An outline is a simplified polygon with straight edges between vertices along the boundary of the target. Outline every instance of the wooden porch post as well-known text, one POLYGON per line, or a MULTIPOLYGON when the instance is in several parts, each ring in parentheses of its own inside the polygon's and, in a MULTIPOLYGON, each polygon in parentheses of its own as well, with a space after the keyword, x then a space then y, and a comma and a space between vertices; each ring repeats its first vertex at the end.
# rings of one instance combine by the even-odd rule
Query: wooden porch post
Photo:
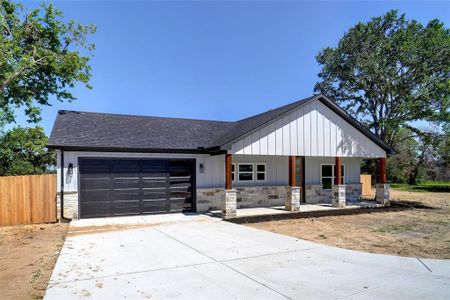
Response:
POLYGON ((341 161, 341 157, 335 157, 335 185, 342 185, 342 176, 341 161))
POLYGON ((386 158, 382 157, 384 158, 379 158, 378 161, 379 170, 378 171, 378 183, 382 184, 386 184, 387 183, 386 168, 386 158))
POLYGON ((227 190, 231 190, 232 188, 232 155, 230 154, 225 154, 225 189, 227 190))
POLYGON ((289 185, 292 187, 296 186, 296 157, 294 156, 289 156, 289 185))

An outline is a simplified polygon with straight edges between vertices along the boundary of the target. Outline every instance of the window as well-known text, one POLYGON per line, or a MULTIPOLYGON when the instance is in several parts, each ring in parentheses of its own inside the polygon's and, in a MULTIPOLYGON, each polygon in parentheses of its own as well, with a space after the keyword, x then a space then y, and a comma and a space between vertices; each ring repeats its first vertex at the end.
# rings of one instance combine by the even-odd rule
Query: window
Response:
POLYGON ((297 157, 295 158, 296 178, 296 184, 297 186, 301 186, 303 184, 302 180, 302 176, 303 170, 302 171, 303 165, 302 167, 303 162, 303 158, 301 157, 297 157))
POLYGON ((256 164, 256 180, 259 181, 265 181, 266 179, 266 164, 261 163, 257 163, 259 164, 256 164))
MULTIPOLYGON (((321 182, 324 190, 325 189, 331 189, 332 185, 334 184, 335 177, 334 170, 335 165, 333 164, 323 164, 321 167, 321 182)), ((345 167, 342 163, 341 168, 341 180, 344 185, 345 182, 345 167)))
POLYGON ((324 190, 331 189, 331 188, 333 184, 334 170, 333 165, 322 165, 321 168, 321 182, 324 190))
POLYGON ((232 181, 235 181, 235 164, 232 164, 231 166, 232 168, 231 173, 232 181))
POLYGON ((238 181, 253 181, 253 164, 238 164, 238 181))

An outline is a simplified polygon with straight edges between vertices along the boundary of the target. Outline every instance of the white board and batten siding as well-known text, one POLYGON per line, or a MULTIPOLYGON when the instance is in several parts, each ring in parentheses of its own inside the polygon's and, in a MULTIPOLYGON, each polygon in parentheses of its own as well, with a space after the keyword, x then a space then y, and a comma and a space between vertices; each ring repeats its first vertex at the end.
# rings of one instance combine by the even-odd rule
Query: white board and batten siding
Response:
POLYGON ((232 142, 230 154, 255 155, 280 155, 287 156, 291 155, 300 156, 331 157, 344 157, 377 158, 386 156, 386 152, 361 132, 318 100, 316 100, 296 109, 239 139, 232 142))

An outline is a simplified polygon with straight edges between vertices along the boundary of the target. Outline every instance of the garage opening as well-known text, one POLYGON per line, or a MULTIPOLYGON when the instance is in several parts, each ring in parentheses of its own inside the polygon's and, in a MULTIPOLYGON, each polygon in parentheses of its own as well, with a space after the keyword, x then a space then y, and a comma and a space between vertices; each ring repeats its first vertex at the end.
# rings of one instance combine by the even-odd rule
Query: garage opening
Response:
POLYGON ((161 213, 194 211, 195 159, 124 159, 96 158, 80 158, 79 162, 80 174, 80 218, 104 217, 161 213))

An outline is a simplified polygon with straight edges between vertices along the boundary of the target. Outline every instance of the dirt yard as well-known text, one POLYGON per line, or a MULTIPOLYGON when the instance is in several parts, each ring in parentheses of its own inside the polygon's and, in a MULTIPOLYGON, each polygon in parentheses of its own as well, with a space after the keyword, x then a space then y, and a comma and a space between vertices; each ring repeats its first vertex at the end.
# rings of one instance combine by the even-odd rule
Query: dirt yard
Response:
POLYGON ((68 228, 68 224, 43 224, 39 225, 25 225, 0 227, 0 290, 2 299, 41 299, 44 295, 49 280, 60 250, 64 242, 68 228))
POLYGON ((391 195, 394 205, 401 205, 407 208, 397 211, 381 212, 366 214, 297 219, 264 222, 248 224, 253 227, 320 243, 351 249, 377 253, 428 258, 441 258, 450 259, 450 193, 408 192, 392 190, 391 195))

